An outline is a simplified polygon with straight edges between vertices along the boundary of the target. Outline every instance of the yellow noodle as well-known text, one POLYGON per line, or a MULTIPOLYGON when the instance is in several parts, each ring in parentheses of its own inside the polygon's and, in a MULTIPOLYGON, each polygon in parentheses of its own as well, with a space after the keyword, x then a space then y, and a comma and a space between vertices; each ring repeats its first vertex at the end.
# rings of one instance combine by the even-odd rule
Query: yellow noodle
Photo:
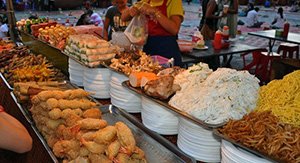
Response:
POLYGON ((259 97, 256 110, 261 111, 265 111, 270 110, 275 116, 279 117, 280 121, 290 124, 300 126, 300 69, 287 75, 281 80, 275 80, 271 81, 268 85, 262 86, 259 93, 259 97))

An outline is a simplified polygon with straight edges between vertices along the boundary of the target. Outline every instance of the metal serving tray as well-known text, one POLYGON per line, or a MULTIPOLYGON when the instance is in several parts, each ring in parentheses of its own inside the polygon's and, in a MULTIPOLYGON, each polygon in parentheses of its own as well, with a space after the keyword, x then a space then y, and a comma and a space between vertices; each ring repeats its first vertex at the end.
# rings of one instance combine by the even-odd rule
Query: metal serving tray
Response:
POLYGON ((249 148, 242 144, 224 135, 217 130, 219 129, 213 129, 213 134, 218 137, 232 143, 237 146, 249 152, 259 156, 268 160, 272 162, 284 162, 284 161, 277 159, 275 159, 275 158, 271 156, 266 153, 263 153, 257 150, 249 148))
POLYGON ((168 104, 168 100, 163 100, 156 99, 145 94, 142 89, 138 88, 135 88, 130 85, 129 81, 124 81, 122 84, 124 87, 138 94, 142 95, 142 96, 147 98, 163 106, 176 113, 182 117, 192 121, 197 124, 204 128, 209 129, 211 129, 223 126, 226 123, 218 124, 209 124, 191 115, 186 112, 180 110, 168 104))
POLYGON ((173 144, 158 134, 148 129, 134 118, 134 117, 125 111, 116 107, 112 105, 107 105, 100 108, 103 113, 102 117, 110 124, 114 124, 119 121, 121 121, 128 125, 128 126, 134 134, 137 145, 139 147, 145 152, 146 158, 149 163, 173 163, 196 162, 195 160, 183 152, 179 149, 173 144))
MULTIPOLYGON (((118 121, 124 122, 130 128, 133 133, 138 147, 139 147, 145 152, 146 158, 149 163, 196 163, 195 159, 194 159, 183 152, 179 149, 173 144, 161 136, 151 131, 144 126, 139 122, 130 114, 112 105, 107 105, 99 107, 102 112, 102 119, 105 119, 110 125, 114 125, 118 121)), ((56 158, 52 150, 48 145, 46 141, 36 127, 34 122, 32 120, 31 125, 34 131, 42 143, 49 155, 55 163, 61 162, 61 159, 56 158)))
POLYGON ((13 89, 10 85, 5 78, 2 73, 0 73, 0 77, 6 85, 10 90, 14 90, 13 89))

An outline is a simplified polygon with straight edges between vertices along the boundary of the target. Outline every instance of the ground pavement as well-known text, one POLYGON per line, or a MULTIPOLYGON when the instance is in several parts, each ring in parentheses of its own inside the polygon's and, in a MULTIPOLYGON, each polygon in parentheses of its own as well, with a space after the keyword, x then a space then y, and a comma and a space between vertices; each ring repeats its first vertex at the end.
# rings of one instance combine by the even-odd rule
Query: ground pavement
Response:
MULTIPOLYGON (((184 21, 182 24, 179 35, 179 38, 182 39, 191 40, 191 36, 199 24, 202 14, 201 7, 199 3, 191 3, 189 6, 185 1, 183 4, 185 12, 184 21)), ((59 11, 55 11, 49 12, 45 11, 41 12, 34 12, 30 11, 16 12, 16 16, 17 20, 24 18, 28 18, 30 14, 36 14, 42 17, 48 17, 57 21, 63 24, 68 18, 71 23, 75 24, 80 16, 84 12, 81 10, 71 10, 63 11, 59 11)), ((237 36, 236 40, 246 44, 258 47, 268 47, 268 41, 269 40, 253 36, 249 36, 247 33, 249 32, 262 30, 262 28, 248 28, 244 26, 237 27, 241 30, 242 34, 237 36)), ((283 7, 285 11, 285 16, 288 20, 290 22, 291 26, 290 30, 293 32, 300 32, 300 12, 291 13, 293 12, 287 12, 289 8, 283 7)), ((277 11, 272 8, 265 8, 260 6, 259 16, 259 20, 264 22, 271 23, 277 11)), ((243 63, 242 58, 238 55, 233 56, 232 64, 233 68, 240 69, 243 67, 243 63)), ((105 9, 100 9, 98 8, 93 10, 96 12, 104 19, 105 9)), ((245 17, 239 17, 240 20, 245 21, 245 17)), ((251 61, 251 54, 246 60, 251 61)), ((239 9, 240 10, 247 6, 240 6, 239 9)), ((277 42, 276 41, 275 47, 281 43, 277 42)))

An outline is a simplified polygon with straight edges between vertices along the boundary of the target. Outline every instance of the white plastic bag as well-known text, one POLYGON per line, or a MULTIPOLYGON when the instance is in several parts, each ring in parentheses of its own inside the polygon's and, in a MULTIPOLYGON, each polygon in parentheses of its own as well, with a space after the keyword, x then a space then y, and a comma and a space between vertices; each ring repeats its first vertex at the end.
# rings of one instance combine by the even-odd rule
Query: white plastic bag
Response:
POLYGON ((127 37, 124 33, 125 32, 119 31, 114 32, 112 34, 112 38, 110 42, 114 45, 116 45, 125 50, 126 50, 130 49, 131 43, 127 37))
POLYGON ((124 33, 130 41, 132 43, 140 46, 145 44, 148 36, 148 34, 147 19, 145 15, 140 14, 140 15, 135 16, 131 21, 124 32, 124 33))

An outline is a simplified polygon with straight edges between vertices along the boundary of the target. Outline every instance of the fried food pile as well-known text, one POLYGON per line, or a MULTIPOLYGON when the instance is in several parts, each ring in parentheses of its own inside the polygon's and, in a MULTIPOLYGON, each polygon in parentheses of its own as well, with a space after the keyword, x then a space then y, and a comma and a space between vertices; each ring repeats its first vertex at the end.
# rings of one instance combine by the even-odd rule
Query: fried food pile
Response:
POLYGON ((221 133, 227 137, 236 141, 252 149, 254 149, 260 152, 268 155, 282 162, 299 162, 300 158, 300 128, 287 124, 279 122, 279 118, 275 116, 269 111, 262 112, 251 112, 250 114, 246 115, 240 120, 231 120, 224 126, 217 130, 221 133))
POLYGON ((282 121, 282 122, 298 126, 300 126, 300 69, 287 75, 281 80, 273 80, 265 86, 263 86, 260 88, 258 101, 256 110, 260 111, 270 111, 282 121))
POLYGON ((87 162, 91 163, 108 162, 146 162, 144 153, 141 149, 137 147, 134 137, 130 129, 122 122, 118 122, 113 126, 108 125, 106 121, 101 118, 102 112, 96 107, 96 103, 92 102, 87 98, 88 93, 80 89, 75 90, 59 91, 43 91, 32 98, 33 107, 30 110, 37 127, 44 137, 56 156, 63 159, 63 162, 87 162))
POLYGON ((67 86, 65 82, 51 81, 48 81, 44 82, 18 82, 14 83, 14 89, 13 91, 15 96, 16 96, 19 103, 22 103, 30 101, 30 98, 35 95, 41 92, 41 91, 50 90, 66 90, 67 88, 67 86))
POLYGON ((139 53, 129 53, 125 52, 117 55, 111 61, 110 67, 116 70, 117 71, 123 72, 125 74, 129 76, 132 72, 142 72, 140 71, 146 72, 150 72, 157 73, 162 69, 162 65, 161 67, 158 62, 154 62, 151 57, 151 56, 146 55, 144 52, 140 51, 137 52, 139 53))

